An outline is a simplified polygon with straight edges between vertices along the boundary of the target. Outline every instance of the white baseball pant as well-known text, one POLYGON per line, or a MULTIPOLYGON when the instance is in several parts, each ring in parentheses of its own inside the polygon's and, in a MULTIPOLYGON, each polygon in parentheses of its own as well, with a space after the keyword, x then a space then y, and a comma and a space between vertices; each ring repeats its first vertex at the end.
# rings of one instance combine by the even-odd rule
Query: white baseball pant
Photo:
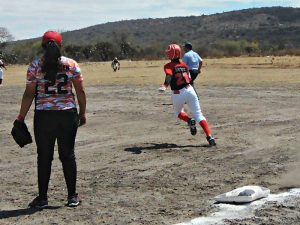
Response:
POLYGON ((178 91, 173 91, 172 95, 172 99, 174 110, 175 116, 178 117, 178 115, 183 111, 184 103, 185 105, 186 103, 189 108, 193 118, 199 123, 201 121, 206 119, 203 115, 201 111, 200 102, 194 89, 191 85, 187 85, 189 86, 183 88, 178 91))

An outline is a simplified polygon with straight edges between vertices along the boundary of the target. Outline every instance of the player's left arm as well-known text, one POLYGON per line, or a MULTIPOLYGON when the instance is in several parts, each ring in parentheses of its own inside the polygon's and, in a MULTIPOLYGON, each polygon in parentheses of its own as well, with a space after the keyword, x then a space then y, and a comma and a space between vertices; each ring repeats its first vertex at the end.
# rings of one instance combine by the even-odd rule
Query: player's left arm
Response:
POLYGON ((72 82, 75 89, 78 102, 79 108, 79 112, 80 126, 86 124, 86 95, 82 80, 71 80, 74 82, 72 82))
POLYGON ((83 77, 81 73, 81 70, 77 62, 73 60, 72 63, 73 63, 72 70, 73 76, 71 80, 72 83, 76 92, 76 95, 79 107, 79 126, 86 124, 86 95, 83 83, 83 77))

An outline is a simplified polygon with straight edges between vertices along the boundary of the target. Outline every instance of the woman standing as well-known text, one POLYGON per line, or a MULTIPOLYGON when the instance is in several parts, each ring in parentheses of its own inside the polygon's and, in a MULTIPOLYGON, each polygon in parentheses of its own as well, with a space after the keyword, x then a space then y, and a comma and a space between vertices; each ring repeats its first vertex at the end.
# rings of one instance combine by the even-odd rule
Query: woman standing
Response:
POLYGON ((57 140, 58 148, 59 158, 62 163, 64 175, 68 191, 67 206, 72 207, 76 207, 81 203, 76 190, 77 166, 74 151, 75 140, 78 127, 86 123, 86 97, 83 85, 83 78, 79 67, 76 61, 61 55, 62 37, 60 33, 53 31, 46 31, 42 38, 42 46, 44 53, 42 57, 33 61, 29 66, 27 73, 27 77, 26 88, 22 99, 20 111, 17 120, 23 122, 29 110, 34 99, 35 99, 34 132, 37 149, 37 162, 39 195, 29 204, 29 207, 38 208, 44 208, 48 206, 48 197, 47 195, 55 144, 57 140), (72 86, 74 86, 79 106, 79 114, 78 114, 74 95, 72 91, 72 86))

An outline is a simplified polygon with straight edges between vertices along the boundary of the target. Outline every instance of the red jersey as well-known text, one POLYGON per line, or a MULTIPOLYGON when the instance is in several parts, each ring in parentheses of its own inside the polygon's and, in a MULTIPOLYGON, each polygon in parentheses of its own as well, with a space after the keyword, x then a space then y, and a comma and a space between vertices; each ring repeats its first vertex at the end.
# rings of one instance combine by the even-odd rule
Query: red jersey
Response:
POLYGON ((167 63, 164 67, 164 71, 167 76, 171 76, 171 80, 170 84, 171 90, 179 90, 183 88, 189 84, 191 80, 188 67, 184 62, 169 62, 171 63, 167 63))

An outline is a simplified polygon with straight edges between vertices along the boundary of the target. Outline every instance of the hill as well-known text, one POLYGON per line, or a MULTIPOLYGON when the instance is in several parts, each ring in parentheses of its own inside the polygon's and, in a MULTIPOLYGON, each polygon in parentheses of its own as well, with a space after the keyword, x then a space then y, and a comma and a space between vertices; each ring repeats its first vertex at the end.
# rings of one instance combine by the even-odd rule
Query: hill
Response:
POLYGON ((292 46, 299 46, 300 40, 300 8, 292 8, 272 7, 270 8, 262 8, 234 11, 209 15, 182 17, 177 17, 158 19, 143 19, 115 22, 97 25, 78 30, 68 32, 64 33, 65 39, 68 43, 76 44, 95 43, 100 40, 107 41, 114 39, 115 35, 122 33, 126 34, 134 46, 150 46, 159 43, 167 44, 171 41, 181 42, 188 39, 198 45, 217 43, 222 40, 242 40, 257 41, 262 44, 265 45, 283 42, 292 46))
MULTIPOLYGON (((204 56, 234 56, 244 54, 300 54, 300 8, 272 7, 267 8, 256 8, 220 13, 209 15, 147 19, 128 20, 101 24, 73 31, 63 32, 65 46, 90 46, 99 43, 103 43, 98 46, 101 52, 109 50, 105 57, 94 57, 95 60, 104 60, 116 54, 121 56, 121 58, 137 58, 144 57, 156 58, 163 55, 162 50, 171 42, 182 43, 187 40, 191 41, 199 52, 204 56), (125 42, 127 50, 121 49, 125 42)), ((17 41, 12 43, 13 47, 20 55, 21 51, 25 51, 27 46, 37 46, 36 42, 41 39, 32 39, 30 40, 17 41)), ((86 51, 82 49, 71 47, 68 52, 76 58, 80 59, 84 58, 91 59, 90 56, 83 56, 82 51, 91 52, 90 48, 86 51)))

